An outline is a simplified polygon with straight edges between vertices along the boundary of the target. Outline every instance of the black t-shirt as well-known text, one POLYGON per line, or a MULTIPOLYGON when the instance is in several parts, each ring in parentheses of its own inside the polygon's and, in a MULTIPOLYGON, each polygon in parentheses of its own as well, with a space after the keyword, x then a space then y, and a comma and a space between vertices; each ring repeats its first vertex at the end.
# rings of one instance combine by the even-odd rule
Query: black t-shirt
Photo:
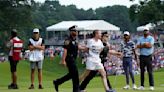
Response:
POLYGON ((100 52, 100 57, 103 63, 104 60, 106 60, 107 54, 108 56, 109 48, 106 43, 103 43, 104 47, 101 53, 100 52))
POLYGON ((74 39, 70 37, 68 38, 64 41, 64 45, 63 48, 66 49, 67 49, 67 57, 71 57, 76 58, 77 57, 78 49, 78 44, 76 40, 77 39, 74 39))

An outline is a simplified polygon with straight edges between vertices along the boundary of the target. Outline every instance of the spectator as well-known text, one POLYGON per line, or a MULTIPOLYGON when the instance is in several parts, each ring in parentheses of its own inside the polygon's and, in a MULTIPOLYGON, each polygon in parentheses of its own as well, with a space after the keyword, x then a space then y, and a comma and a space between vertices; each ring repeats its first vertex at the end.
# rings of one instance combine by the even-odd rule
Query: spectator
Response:
POLYGON ((21 58, 20 56, 23 45, 23 43, 21 39, 19 38, 18 38, 17 34, 17 30, 15 29, 14 28, 11 32, 11 38, 9 42, 8 41, 7 46, 10 50, 9 55, 10 66, 11 74, 12 83, 8 86, 8 89, 18 89, 17 80, 17 65, 19 61, 21 58))
POLYGON ((122 88, 126 89, 130 89, 129 82, 129 73, 132 80, 133 85, 133 89, 137 89, 136 84, 135 86, 135 81, 133 71, 132 72, 133 68, 133 65, 132 67, 133 61, 132 63, 133 57, 134 54, 137 59, 137 57, 135 51, 135 46, 134 42, 130 40, 130 33, 127 31, 125 31, 124 34, 124 40, 121 44, 121 51, 123 54, 123 66, 126 77, 126 86, 122 88))
POLYGON ((33 37, 29 39, 29 44, 28 44, 30 52, 29 58, 31 67, 31 87, 30 85, 29 89, 34 89, 34 84, 35 70, 36 66, 38 70, 38 75, 39 87, 37 88, 42 89, 43 89, 42 84, 42 68, 44 56, 44 52, 43 52, 45 48, 44 42, 43 38, 41 38, 39 33, 39 29, 35 28, 33 31, 33 37))
POLYGON ((151 36, 150 35, 149 28, 145 27, 143 33, 144 35, 140 38, 139 39, 137 44, 137 48, 139 48, 140 52, 140 62, 141 78, 141 86, 137 89, 142 90, 144 90, 144 77, 145 67, 147 67, 148 74, 149 76, 149 80, 150 90, 154 90, 154 80, 153 76, 152 63, 152 55, 154 51, 154 38, 151 36))

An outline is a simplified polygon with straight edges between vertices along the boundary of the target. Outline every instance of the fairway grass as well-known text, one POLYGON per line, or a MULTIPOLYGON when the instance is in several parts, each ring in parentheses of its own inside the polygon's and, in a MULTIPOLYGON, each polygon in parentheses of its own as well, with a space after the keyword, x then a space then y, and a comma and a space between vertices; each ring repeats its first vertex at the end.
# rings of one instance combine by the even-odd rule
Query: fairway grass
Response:
MULTIPOLYGON (((11 90, 7 89, 8 83, 9 85, 11 80, 10 75, 9 64, 8 62, 2 63, 0 63, 0 92, 55 92, 52 82, 53 80, 58 78, 62 76, 67 73, 67 69, 66 68, 59 65, 59 58, 57 58, 53 61, 51 61, 48 59, 45 60, 43 70, 43 85, 44 89, 43 90, 39 90, 38 87, 38 83, 37 76, 36 74, 35 81, 35 89, 33 90, 29 90, 28 88, 30 85, 30 67, 29 62, 25 61, 23 61, 19 62, 18 67, 18 81, 19 89, 17 90, 11 90)), ((147 74, 146 73, 145 80, 145 90, 143 91, 134 90, 130 89, 131 90, 124 90, 122 89, 125 84, 125 77, 122 75, 116 77, 116 82, 113 80, 115 80, 115 76, 109 76, 109 80, 110 80, 113 87, 118 92, 150 92, 152 91, 149 91, 149 86, 147 74)), ((154 72, 155 85, 155 89, 153 92, 164 92, 164 69, 159 70, 161 71, 154 72)), ((98 75, 98 77, 96 77, 91 81, 87 87, 87 92, 105 92, 103 88, 103 85, 101 81, 101 79, 98 75)), ((66 82, 59 87, 60 92, 72 92, 72 86, 71 81, 67 81, 69 82, 66 82)), ((139 85, 140 83, 139 75, 136 75, 135 78, 136 81, 136 85, 139 85)), ((78 64, 78 67, 80 67, 79 71, 82 72, 84 68, 83 66, 78 64)))

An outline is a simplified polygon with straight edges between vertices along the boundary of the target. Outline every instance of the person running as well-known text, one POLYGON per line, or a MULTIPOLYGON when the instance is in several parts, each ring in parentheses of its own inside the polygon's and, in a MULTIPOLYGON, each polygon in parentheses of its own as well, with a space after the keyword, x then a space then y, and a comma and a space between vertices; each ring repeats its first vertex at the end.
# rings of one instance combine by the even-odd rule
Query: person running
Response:
POLYGON ((36 66, 38 70, 38 78, 39 84, 38 88, 41 89, 43 89, 42 82, 42 68, 44 57, 44 49, 45 51, 44 39, 40 37, 39 30, 40 29, 37 28, 33 29, 33 37, 29 39, 29 43, 28 45, 30 52, 29 59, 31 67, 31 87, 30 85, 29 89, 34 89, 34 85, 35 71, 36 66))
POLYGON ((12 82, 9 86, 8 84, 8 89, 18 89, 17 80, 17 65, 20 59, 21 59, 20 54, 21 56, 21 51, 23 47, 23 42, 17 35, 17 30, 15 29, 14 28, 11 32, 11 36, 10 40, 7 44, 7 46, 10 50, 9 55, 10 66, 11 76, 12 82))
MULTIPOLYGON (((103 43, 104 47, 101 53, 100 52, 101 63, 104 65, 105 62, 107 62, 107 58, 108 54, 119 55, 120 55, 122 54, 113 50, 110 50, 110 44, 108 42, 108 38, 109 40, 108 36, 109 36, 107 32, 103 32, 102 35, 102 39, 101 39, 103 43)), ((85 89, 87 85, 90 81, 91 80, 97 75, 98 71, 96 70, 94 70, 90 72, 88 76, 86 76, 86 77, 82 82, 80 86, 80 88, 81 92, 85 92, 86 90, 85 89)), ((107 83, 110 89, 112 89, 112 87, 108 78, 108 76, 106 76, 107 80, 107 83)), ((105 67, 104 68, 106 72, 107 75, 107 71, 105 67)), ((113 92, 115 91, 114 89, 113 92)), ((112 90, 110 91, 112 92, 112 90)))
POLYGON ((126 79, 126 86, 122 88, 125 89, 130 89, 129 80, 129 73, 132 80, 133 87, 131 88, 136 89, 137 89, 136 84, 135 86, 135 81, 133 71, 133 64, 132 66, 133 62, 132 63, 133 59, 133 56, 134 54, 137 61, 137 56, 135 50, 135 43, 134 42, 130 40, 130 33, 127 31, 126 30, 123 34, 124 36, 124 40, 125 41, 121 42, 121 51, 123 54, 123 68, 125 73, 126 79))
POLYGON ((148 77, 149 75, 149 80, 150 90, 154 90, 154 80, 153 75, 152 60, 152 55, 154 51, 154 38, 150 35, 149 28, 145 27, 143 31, 143 36, 140 38, 139 39, 137 45, 137 47, 140 51, 140 58, 139 56, 140 62, 140 66, 141 74, 140 78, 141 82, 141 86, 137 89, 141 90, 144 90, 144 79, 145 67, 147 67, 148 77))
POLYGON ((101 38, 101 31, 99 30, 94 30, 93 33, 93 38, 88 41, 86 46, 88 50, 88 54, 89 54, 87 58, 86 65, 86 69, 83 74, 83 77, 80 79, 82 80, 86 78, 92 70, 96 70, 100 73, 102 77, 101 77, 103 82, 103 86, 104 86, 106 92, 111 92, 109 87, 108 86, 107 82, 106 73, 104 69, 103 64, 101 62, 100 56, 100 52, 102 51, 104 46, 103 45, 102 41, 100 40, 101 38))
POLYGON ((73 92, 79 92, 79 78, 78 71, 75 61, 77 57, 78 51, 78 49, 85 49, 85 48, 79 45, 78 44, 76 38, 78 34, 77 30, 77 26, 73 26, 68 29, 70 31, 70 35, 64 42, 64 51, 62 56, 62 60, 61 65, 62 63, 65 67, 66 65, 68 69, 68 73, 64 76, 60 78, 53 81, 53 84, 55 88, 56 92, 59 92, 59 88, 58 90, 59 85, 60 85, 69 80, 72 79, 73 87, 73 92))

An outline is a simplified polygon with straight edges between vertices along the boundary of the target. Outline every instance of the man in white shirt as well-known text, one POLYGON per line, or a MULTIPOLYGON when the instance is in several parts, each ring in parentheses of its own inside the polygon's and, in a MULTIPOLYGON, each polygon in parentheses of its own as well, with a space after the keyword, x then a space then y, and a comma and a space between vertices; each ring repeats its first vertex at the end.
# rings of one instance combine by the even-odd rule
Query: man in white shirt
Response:
POLYGON ((85 47, 87 47, 88 55, 86 65, 86 69, 84 73, 80 78, 80 82, 81 81, 84 79, 85 79, 86 76, 89 76, 87 75, 91 72, 89 71, 96 70, 100 73, 102 77, 101 77, 103 81, 104 87, 106 91, 107 92, 111 92, 108 86, 106 77, 106 73, 104 69, 103 64, 101 62, 100 56, 100 52, 102 51, 104 46, 103 45, 102 41, 100 40, 101 38, 101 31, 99 30, 95 30, 93 33, 93 38, 91 39, 87 42, 87 46, 85 47))

